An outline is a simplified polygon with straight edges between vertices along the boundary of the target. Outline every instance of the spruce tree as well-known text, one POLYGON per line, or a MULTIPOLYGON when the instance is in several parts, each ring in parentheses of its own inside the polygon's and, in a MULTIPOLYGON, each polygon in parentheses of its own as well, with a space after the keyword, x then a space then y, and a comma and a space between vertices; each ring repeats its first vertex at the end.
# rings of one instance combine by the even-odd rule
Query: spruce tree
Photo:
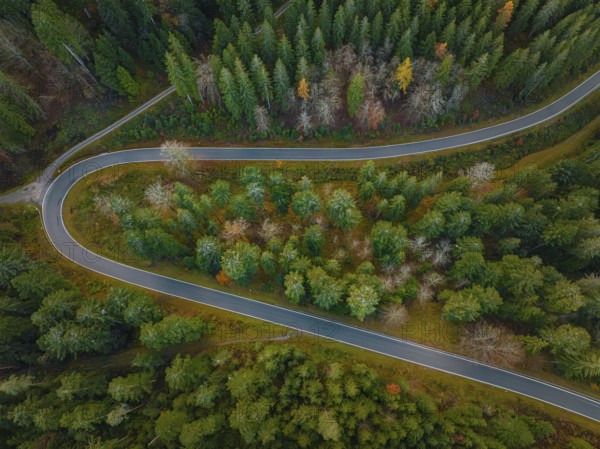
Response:
POLYGON ((311 44, 312 50, 313 61, 320 67, 322 65, 326 52, 326 45, 321 28, 317 27, 313 36, 311 44))
POLYGON ((324 0, 321 5, 319 13, 318 27, 321 31, 327 46, 331 44, 332 18, 331 9, 328 0, 324 0))
POLYGON ((332 35, 333 33, 332 39, 334 48, 337 48, 343 45, 345 41, 346 33, 345 15, 343 6, 340 5, 334 17, 332 35))
POLYGON ((288 73, 291 72, 295 69, 296 63, 294 52, 290 43, 285 34, 283 34, 280 39, 278 46, 278 57, 282 62, 285 66, 288 73))
POLYGON ((91 44, 90 38, 88 32, 76 19, 60 10, 52 0, 41 0, 32 5, 31 14, 31 18, 36 34, 44 46, 64 63, 69 64, 78 58, 82 58, 87 55, 91 44))
POLYGON ((244 22, 240 31, 236 45, 241 61, 247 66, 250 64, 252 57, 255 52, 256 45, 255 42, 255 35, 249 24, 246 22, 244 22))
POLYGON ((277 38, 275 32, 269 22, 266 19, 261 26, 260 41, 261 41, 260 48, 261 56, 264 62, 267 66, 272 67, 276 60, 277 56, 277 38))
POLYGON ((287 112, 289 105, 288 93, 290 88, 290 79, 285 65, 280 58, 278 59, 275 65, 273 74, 274 94, 274 98, 276 102, 282 110, 282 111, 287 112))
POLYGON ((186 52, 181 43, 174 34, 169 34, 169 50, 165 55, 165 63, 169 77, 170 82, 174 85, 179 95, 188 99, 192 104, 194 100, 201 100, 196 80, 196 70, 193 62, 186 52))
POLYGON ((271 101, 273 96, 271 80, 268 72, 265 66, 261 60, 257 55, 254 55, 251 66, 251 71, 252 77, 256 91, 262 102, 266 102, 269 109, 271 108, 271 101))
POLYGON ((219 88, 226 107, 231 114, 234 120, 240 120, 242 113, 238 91, 234 76, 232 74, 228 68, 224 67, 221 70, 219 78, 219 88))
POLYGON ((365 90, 366 86, 364 78, 361 73, 362 72, 357 72, 352 78, 348 87, 347 93, 348 111, 350 117, 354 117, 358 111, 364 101, 365 90))
POLYGON ((237 59, 235 63, 235 74, 240 103, 241 108, 245 115, 248 122, 252 123, 254 119, 254 109, 258 102, 258 101, 255 89, 241 60, 237 59))

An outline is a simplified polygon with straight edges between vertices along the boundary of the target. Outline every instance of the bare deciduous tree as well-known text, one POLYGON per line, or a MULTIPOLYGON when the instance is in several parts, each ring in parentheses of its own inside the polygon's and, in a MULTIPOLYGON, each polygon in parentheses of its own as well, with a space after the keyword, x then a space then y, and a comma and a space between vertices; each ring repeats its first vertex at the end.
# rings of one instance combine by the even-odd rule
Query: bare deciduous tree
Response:
POLYGON ((431 256, 431 261, 434 266, 438 267, 446 265, 450 260, 450 254, 453 247, 450 241, 444 239, 439 241, 436 246, 435 250, 431 256))
POLYGON ((482 184, 487 183, 493 180, 495 176, 495 165, 488 162, 481 162, 472 166, 467 169, 465 174, 471 181, 474 186, 482 184))
POLYGON ((239 239, 243 236, 250 226, 249 222, 242 218, 238 218, 232 222, 230 221, 226 221, 223 226, 223 230, 221 234, 224 240, 230 240, 234 241, 239 239))
POLYGON ((461 339, 461 346, 467 355, 475 359, 491 365, 503 367, 513 367, 523 362, 525 355, 521 342, 507 329, 500 327, 496 327, 484 322, 477 323, 466 332, 461 339))
POLYGON ((417 293, 416 298, 420 305, 423 306, 432 300, 434 296, 434 292, 431 288, 426 285, 421 285, 418 290, 417 293))
POLYGON ((196 62, 196 73, 198 88, 200 95, 203 100, 212 103, 220 102, 220 92, 218 88, 216 77, 214 75, 210 61, 206 56, 202 55, 196 62))
POLYGON ((268 217, 262 222, 260 230, 259 229, 258 233, 262 239, 266 242, 272 238, 279 235, 282 229, 281 223, 272 222, 268 217))
POLYGON ((257 105, 254 109, 254 118, 257 132, 261 133, 269 131, 271 126, 271 122, 270 118, 268 114, 267 108, 261 105, 257 105))
POLYGON ((428 242, 426 237, 422 236, 417 236, 409 240, 409 248, 413 253, 417 254, 423 251, 427 248, 429 247, 429 242, 428 242))
POLYGON ((371 241, 368 237, 363 240, 362 245, 358 252, 359 257, 362 259, 366 259, 371 258, 372 254, 372 248, 371 241))
POLYGON ((297 127, 298 131, 304 135, 308 135, 313 128, 312 119, 307 109, 308 108, 303 107, 298 118, 297 127))
POLYGON ((187 147, 187 144, 176 141, 166 141, 161 145, 160 150, 161 156, 165 158, 167 165, 176 175, 184 177, 190 175, 190 162, 192 158, 191 153, 187 147))
POLYGON ((445 277, 440 274, 434 271, 429 271, 431 272, 426 273, 423 277, 424 284, 431 288, 434 288, 443 284, 445 280, 444 278, 445 277))
POLYGON ((397 328, 403 325, 408 321, 409 315, 407 310, 405 306, 398 304, 392 303, 387 305, 382 308, 382 320, 386 328, 397 328))
POLYGON ((415 123, 418 123, 425 119, 436 120, 445 109, 446 103, 444 99, 440 88, 437 83, 430 84, 422 82, 413 89, 408 99, 407 104, 410 120, 415 123))
POLYGON ((358 60, 357 56, 354 51, 350 45, 343 45, 334 51, 333 56, 333 68, 341 77, 346 78, 351 74, 355 72, 358 60))
POLYGON ((167 210, 171 206, 172 198, 172 190, 164 186, 160 181, 157 181, 147 187, 145 191, 145 197, 148 202, 159 211, 163 211, 167 210))
POLYGON ((334 110, 331 103, 329 102, 327 98, 321 98, 315 102, 315 109, 317 117, 320 123, 326 126, 331 127, 335 126, 335 119, 334 110))
POLYGON ((365 130, 369 129, 373 131, 376 131, 385 118, 385 110, 380 100, 371 95, 363 103, 358 112, 358 119, 361 127, 365 130))

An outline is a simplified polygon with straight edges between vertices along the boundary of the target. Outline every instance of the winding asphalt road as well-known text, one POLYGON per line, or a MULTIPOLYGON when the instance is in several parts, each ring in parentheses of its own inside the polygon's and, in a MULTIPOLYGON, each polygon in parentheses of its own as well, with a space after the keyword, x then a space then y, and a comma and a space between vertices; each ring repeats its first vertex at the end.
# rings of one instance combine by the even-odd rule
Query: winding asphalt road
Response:
MULTIPOLYGON (((62 214, 63 203, 70 188, 81 179, 107 167, 118 170, 121 164, 139 163, 163 160, 157 147, 99 155, 75 164, 59 175, 49 187, 44 197, 42 211, 45 228, 51 242, 63 255, 79 265, 107 276, 159 292, 295 329, 296 333, 313 335, 334 340, 403 360, 477 381, 533 398, 600 422, 600 401, 523 375, 482 364, 466 358, 313 315, 260 302, 141 270, 97 255, 92 250, 79 246, 66 229, 62 214)), ((193 158, 203 160, 352 160, 386 158, 437 151, 490 140, 525 129, 548 120, 565 111, 594 91, 600 84, 600 72, 593 75, 572 91, 553 103, 529 115, 501 124, 467 133, 425 141, 379 147, 334 149, 328 148, 191 148, 193 158)))

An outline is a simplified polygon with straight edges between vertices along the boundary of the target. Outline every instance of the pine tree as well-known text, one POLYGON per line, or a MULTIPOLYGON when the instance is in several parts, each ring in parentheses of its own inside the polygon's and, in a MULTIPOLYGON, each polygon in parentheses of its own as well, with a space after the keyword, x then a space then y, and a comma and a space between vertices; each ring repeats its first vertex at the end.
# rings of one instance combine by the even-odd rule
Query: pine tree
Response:
POLYGON ((332 39, 334 48, 338 48, 344 44, 346 35, 346 23, 344 8, 341 4, 337 10, 334 17, 332 34, 332 39))
POLYGON ((223 66, 224 66, 231 71, 235 71, 235 63, 236 59, 239 59, 239 55, 234 45, 230 43, 223 52, 223 66))
POLYGON ((350 117, 354 117, 363 103, 364 99, 366 84, 361 72, 357 72, 352 78, 349 84, 347 92, 348 114, 349 112, 350 117))
POLYGON ((135 32, 136 28, 132 22, 128 12, 120 0, 97 0, 98 10, 99 14, 107 29, 121 41, 131 41, 135 40, 135 32))
POLYGON ((237 9, 239 14, 240 22, 245 23, 243 22, 250 23, 254 23, 254 12, 250 0, 237 0, 237 9))
POLYGON ((254 109, 258 102, 258 101, 255 89, 241 60, 237 59, 235 63, 236 70, 235 73, 237 88, 241 108, 245 115, 248 122, 252 123, 254 116, 254 109))
POLYGON ((402 28, 403 19, 399 8, 397 8, 389 19, 388 23, 385 29, 386 31, 385 37, 388 39, 392 46, 395 46, 398 41, 399 41, 401 33, 404 32, 405 28, 402 28))
POLYGON ((540 0, 521 0, 516 13, 516 18, 512 22, 510 26, 508 31, 511 36, 514 36, 523 32, 528 28, 530 23, 533 16, 536 12, 540 3, 540 0))
POLYGON ((229 69, 223 66, 219 78, 219 88, 221 92, 223 100, 227 109, 231 113, 233 118, 238 121, 241 120, 242 112, 238 90, 235 79, 229 69))
POLYGON ((383 43, 384 29, 383 30, 384 22, 382 11, 378 11, 373 20, 371 28, 371 39, 373 44, 376 48, 380 47, 383 43))
POLYGON ((294 52, 292 48, 290 43, 285 34, 283 34, 280 39, 278 46, 278 57, 285 66, 288 73, 293 72, 295 68, 296 64, 294 52))
POLYGON ((251 66, 251 70, 253 82, 261 101, 266 102, 269 109, 271 108, 271 100, 273 96, 271 81, 268 72, 260 58, 256 55, 254 55, 251 66))
POLYGON ((231 31, 224 22, 218 19, 215 19, 214 24, 214 30, 215 28, 213 43, 213 54, 221 54, 224 49, 234 40, 233 35, 231 31))
POLYGON ((277 38, 275 33, 273 29, 269 23, 265 20, 262 25, 261 28, 260 38, 261 42, 260 48, 261 56, 263 60, 267 66, 272 67, 276 60, 277 56, 277 38))
POLYGON ((397 54, 402 58, 411 58, 412 60, 413 54, 412 41, 413 37, 410 29, 407 29, 402 36, 398 45, 397 54))
POLYGON ((358 35, 357 48, 360 55, 364 55, 367 54, 370 46, 370 25, 369 21, 367 17, 363 17, 362 21, 360 23, 359 31, 358 35))
POLYGON ((469 85, 472 90, 476 90, 488 72, 489 68, 488 63, 489 57, 488 53, 484 53, 475 61, 474 61, 469 70, 469 85))
POLYGON ((297 67, 296 70, 296 80, 298 83, 303 79, 306 81, 310 80, 310 68, 308 62, 305 57, 300 57, 298 61, 297 67))
POLYGON ((296 42, 295 54, 298 59, 303 58, 308 61, 311 57, 311 51, 309 46, 307 42, 302 38, 303 39, 298 39, 296 42))
POLYGON ((330 6, 328 0, 324 0, 321 5, 319 15, 318 28, 321 30, 326 46, 331 44, 332 22, 332 16, 330 6))
POLYGON ((179 40, 173 34, 169 34, 169 50, 165 55, 165 62, 170 81, 175 87, 179 95, 188 99, 192 104, 194 100, 201 100, 196 80, 196 73, 194 64, 190 57, 188 56, 179 40))
POLYGON ((316 21, 317 23, 317 15, 315 7, 313 0, 308 0, 306 4, 306 8, 304 14, 307 27, 307 34, 309 35, 313 34, 314 31, 317 26, 316 21))
POLYGON ((449 82, 452 68, 453 64, 454 56, 451 54, 447 54, 443 59, 439 66, 438 71, 436 75, 436 80, 439 81, 442 86, 446 86, 449 82))
POLYGON ((134 100, 139 92, 139 85, 125 68, 121 66, 118 66, 117 71, 117 77, 119 81, 119 85, 122 90, 128 94, 130 100, 134 100))
POLYGON ((71 16, 61 11, 52 0, 40 0, 33 5, 31 11, 31 18, 36 34, 44 46, 66 64, 73 62, 74 59, 84 57, 87 55, 91 45, 90 37, 86 29, 75 19, 71 16))
POLYGON ((276 102, 282 110, 282 111, 287 112, 289 105, 288 94, 290 87, 290 79, 285 65, 280 58, 276 62, 273 75, 274 93, 274 98, 276 102))
POLYGON ((98 38, 95 43, 95 49, 93 53, 94 59, 95 72, 99 77, 101 82, 116 91, 120 91, 121 87, 116 73, 119 66, 124 67, 129 73, 133 73, 135 69, 135 65, 132 58, 119 44, 115 37, 107 33, 105 33, 98 38))
POLYGON ((322 66, 326 51, 326 46, 324 38, 320 28, 318 26, 314 33, 312 40, 311 45, 313 60, 319 67, 322 66))
POLYGON ((337 189, 332 194, 326 208, 327 216, 331 220, 333 225, 343 230, 349 230, 357 226, 362 218, 361 212, 357 209, 355 200, 348 191, 341 189, 337 189))
POLYGON ((238 51, 239 57, 244 64, 244 65, 249 66, 256 47, 255 41, 256 39, 254 32, 248 23, 244 22, 240 31, 236 44, 236 48, 238 51))

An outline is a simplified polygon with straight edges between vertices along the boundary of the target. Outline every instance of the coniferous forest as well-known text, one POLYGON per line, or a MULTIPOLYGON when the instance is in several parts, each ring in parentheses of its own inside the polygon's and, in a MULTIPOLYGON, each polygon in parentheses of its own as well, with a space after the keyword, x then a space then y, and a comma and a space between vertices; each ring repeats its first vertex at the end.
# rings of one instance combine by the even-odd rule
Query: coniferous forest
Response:
POLYGON ((96 155, 147 147, 158 157, 99 170, 73 184, 56 207, 72 237, 90 252, 154 273, 226 293, 322 317, 334 326, 345 324, 433 347, 464 363, 464 357, 570 389, 598 401, 600 380, 600 96, 597 91, 543 123, 468 146, 370 161, 369 147, 438 138, 514 119, 552 102, 595 73, 600 65, 600 2, 596 0, 137 0, 0 0, 0 191, 0 248, 0 449, 356 448, 423 449, 591 449, 600 447, 599 422, 509 391, 438 371, 345 343, 318 331, 304 333, 222 309, 161 294, 124 277, 111 278, 72 262, 54 250, 65 242, 52 242, 43 195, 47 180, 36 176, 60 155, 142 105, 148 107, 53 168, 60 177, 72 162, 96 155), (303 151, 356 150, 353 161, 247 160, 194 160, 189 146, 252 152, 254 146, 303 151), (173 93, 148 103, 171 86, 173 93))
POLYGON ((514 106, 545 98, 568 80, 578 76, 597 62, 600 51, 598 5, 592 0, 443 1, 432 0, 318 1, 294 0, 278 19, 274 12, 280 5, 264 0, 217 1, 142 1, 68 0, 64 2, 17 0, 3 3, 0 12, 0 80, 2 84, 0 149, 5 174, 12 177, 11 161, 27 161, 47 155, 49 146, 57 151, 84 134, 81 107, 93 102, 98 112, 115 106, 104 99, 118 97, 135 101, 149 87, 166 78, 177 87, 177 92, 200 111, 226 109, 231 125, 265 137, 291 128, 295 137, 326 135, 334 129, 349 126, 366 133, 416 127, 431 127, 477 120, 483 111, 490 116, 506 113, 514 106))

